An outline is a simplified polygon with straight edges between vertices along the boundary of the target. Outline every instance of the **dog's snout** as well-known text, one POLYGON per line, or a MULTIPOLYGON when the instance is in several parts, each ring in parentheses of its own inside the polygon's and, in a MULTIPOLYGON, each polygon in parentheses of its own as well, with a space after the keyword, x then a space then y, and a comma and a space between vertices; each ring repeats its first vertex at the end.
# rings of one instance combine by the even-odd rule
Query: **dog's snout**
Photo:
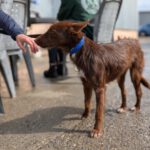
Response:
POLYGON ((36 44, 41 47, 44 48, 45 46, 43 38, 40 36, 41 37, 37 37, 35 40, 36 44))

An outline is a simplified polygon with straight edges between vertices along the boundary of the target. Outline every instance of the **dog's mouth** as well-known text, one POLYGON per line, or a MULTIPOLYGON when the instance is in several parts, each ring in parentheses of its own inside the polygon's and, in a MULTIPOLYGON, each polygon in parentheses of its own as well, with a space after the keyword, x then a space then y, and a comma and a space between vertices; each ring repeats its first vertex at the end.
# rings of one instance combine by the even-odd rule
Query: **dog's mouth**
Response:
POLYGON ((51 48, 52 47, 47 41, 43 40, 42 41, 40 37, 35 39, 35 43, 42 48, 51 48))
POLYGON ((43 44, 43 43, 40 39, 40 37, 39 37, 35 39, 35 43, 39 46, 43 48, 45 48, 45 44, 43 44))

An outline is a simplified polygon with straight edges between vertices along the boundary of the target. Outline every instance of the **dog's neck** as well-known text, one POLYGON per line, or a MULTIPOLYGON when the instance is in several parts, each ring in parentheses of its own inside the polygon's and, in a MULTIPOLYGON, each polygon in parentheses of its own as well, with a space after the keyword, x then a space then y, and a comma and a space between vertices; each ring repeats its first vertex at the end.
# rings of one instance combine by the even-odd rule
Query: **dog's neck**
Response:
MULTIPOLYGON (((82 53, 85 43, 85 38, 87 37, 82 36, 79 41, 79 38, 77 43, 76 41, 73 45, 74 45, 71 49, 70 47, 69 55, 70 53, 70 57, 74 64, 76 64, 76 60, 77 62, 78 56, 82 53)), ((77 39, 74 40, 77 41, 77 39)))
POLYGON ((85 37, 83 36, 79 42, 74 46, 76 47, 73 47, 70 51, 70 55, 74 55, 78 52, 79 52, 83 45, 84 45, 85 41, 85 37))
POLYGON ((71 60, 75 63, 76 59, 76 56, 80 55, 80 53, 82 53, 84 45, 86 44, 86 38, 88 37, 84 37, 86 36, 82 33, 79 34, 74 36, 71 36, 68 46, 68 48, 69 48, 67 53, 71 54, 70 55, 71 60))
MULTIPOLYGON (((90 76, 90 73, 88 72, 92 72, 91 69, 93 66, 94 59, 97 58, 97 54, 98 55, 102 56, 103 55, 103 46, 101 44, 97 44, 93 41, 87 37, 85 35, 85 40, 84 44, 81 48, 76 54, 71 56, 70 54, 70 57, 71 59, 78 69, 79 70, 83 72, 85 76, 90 76), (102 50, 97 51, 99 50, 97 49, 102 49, 102 50), (102 48, 100 48, 101 46, 102 48)), ((77 44, 82 38, 82 36, 70 39, 72 40, 72 41, 70 45, 69 44, 68 49, 69 47, 77 44)), ((100 57, 99 59, 101 59, 100 57)))
POLYGON ((69 46, 76 47, 76 45, 79 49, 78 50, 78 51, 73 54, 72 55, 70 51, 69 50, 70 56, 70 57, 73 62, 77 67, 80 70, 84 70, 87 63, 88 55, 91 53, 93 56, 92 52, 93 54, 94 44, 93 46, 93 41, 92 41, 88 38, 86 36, 82 35, 83 36, 79 36, 75 38, 74 37, 70 40, 73 40, 69 43, 72 43, 68 46, 71 47, 69 46), (79 43, 80 46, 79 47, 78 46, 79 43), (84 41, 83 39, 84 36, 84 41))

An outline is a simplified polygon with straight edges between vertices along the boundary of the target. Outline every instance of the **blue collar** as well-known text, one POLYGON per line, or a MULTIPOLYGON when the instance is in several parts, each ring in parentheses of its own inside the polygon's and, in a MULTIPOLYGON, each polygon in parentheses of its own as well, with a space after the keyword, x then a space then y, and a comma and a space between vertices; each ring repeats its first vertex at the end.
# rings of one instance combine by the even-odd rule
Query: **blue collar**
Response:
POLYGON ((76 53, 81 49, 85 42, 85 37, 83 36, 81 40, 79 42, 75 47, 71 49, 70 54, 71 55, 75 54, 76 53))

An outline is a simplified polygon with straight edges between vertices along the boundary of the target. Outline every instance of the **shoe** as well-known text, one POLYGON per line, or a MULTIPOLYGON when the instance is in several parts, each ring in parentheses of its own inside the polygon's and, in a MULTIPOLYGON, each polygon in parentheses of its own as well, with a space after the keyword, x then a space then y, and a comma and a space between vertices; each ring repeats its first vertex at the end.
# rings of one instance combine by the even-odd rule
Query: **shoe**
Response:
POLYGON ((58 75, 63 76, 67 76, 68 74, 68 70, 66 66, 61 64, 60 63, 57 67, 57 71, 58 75))
POLYGON ((50 69, 45 71, 44 72, 43 74, 45 78, 57 78, 58 76, 57 70, 56 66, 52 66, 54 67, 50 67, 50 69))

